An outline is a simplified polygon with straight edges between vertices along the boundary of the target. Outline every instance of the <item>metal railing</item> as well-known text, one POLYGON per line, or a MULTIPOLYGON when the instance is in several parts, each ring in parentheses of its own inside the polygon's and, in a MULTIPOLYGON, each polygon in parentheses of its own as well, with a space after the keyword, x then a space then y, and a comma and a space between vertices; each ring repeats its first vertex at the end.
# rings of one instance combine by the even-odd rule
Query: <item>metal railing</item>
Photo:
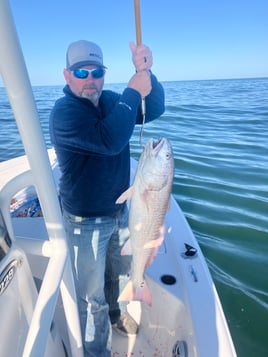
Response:
POLYGON ((78 313, 77 311, 75 290, 62 220, 56 189, 34 99, 30 82, 12 16, 8 0, 0 0, 0 71, 18 127, 31 170, 16 177, 5 185, 1 192, 1 204, 11 237, 13 237, 11 221, 9 215, 9 205, 11 197, 19 190, 28 185, 34 185, 40 202, 49 238, 47 241, 38 243, 25 239, 24 248, 27 252, 40 253, 49 257, 49 261, 35 307, 26 342, 23 356, 42 356, 46 345, 46 337, 48 336, 54 312, 59 290, 60 288, 69 332, 69 337, 73 356, 82 356, 82 347, 78 313))

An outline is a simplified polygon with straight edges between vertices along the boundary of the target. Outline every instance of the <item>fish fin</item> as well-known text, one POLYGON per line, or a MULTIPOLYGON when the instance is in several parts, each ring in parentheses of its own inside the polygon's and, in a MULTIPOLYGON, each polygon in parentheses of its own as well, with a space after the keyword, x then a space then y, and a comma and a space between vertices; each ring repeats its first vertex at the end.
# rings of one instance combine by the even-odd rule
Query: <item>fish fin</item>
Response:
POLYGON ((161 245, 164 239, 164 236, 162 236, 155 240, 153 240, 145 244, 144 248, 147 249, 152 249, 152 251, 150 255, 147 260, 145 267, 146 268, 151 265, 154 260, 161 245))
POLYGON ((158 248, 157 248, 153 250, 151 255, 149 256, 145 265, 145 269, 152 264, 157 254, 158 250, 158 248))
POLYGON ((136 288, 135 291, 133 300, 142 301, 146 303, 150 306, 152 306, 152 298, 150 290, 146 282, 145 278, 144 277, 143 285, 139 287, 136 288))
POLYGON ((149 201, 150 203, 149 196, 149 192, 146 188, 144 191, 140 193, 141 202, 143 203, 147 210, 148 212, 149 210, 149 206, 150 208, 149 201))
POLYGON ((134 287, 132 281, 130 280, 127 284, 118 298, 118 302, 123 301, 132 301, 134 297, 134 287))
POLYGON ((133 282, 130 280, 120 295, 118 299, 118 301, 139 301, 147 303, 150 306, 152 306, 152 298, 151 293, 147 284, 145 278, 144 279, 139 287, 134 287, 133 282))
POLYGON ((149 249, 156 248, 160 247, 163 242, 164 238, 164 236, 162 236, 157 239, 155 239, 151 240, 145 244, 143 248, 145 249, 149 249))
POLYGON ((127 190, 122 193, 116 201, 116 204, 120 204, 123 203, 128 200, 132 197, 134 191, 134 187, 132 186, 130 186, 127 190))
POLYGON ((131 241, 129 238, 125 243, 123 247, 122 246, 121 255, 132 255, 132 248, 131 241))

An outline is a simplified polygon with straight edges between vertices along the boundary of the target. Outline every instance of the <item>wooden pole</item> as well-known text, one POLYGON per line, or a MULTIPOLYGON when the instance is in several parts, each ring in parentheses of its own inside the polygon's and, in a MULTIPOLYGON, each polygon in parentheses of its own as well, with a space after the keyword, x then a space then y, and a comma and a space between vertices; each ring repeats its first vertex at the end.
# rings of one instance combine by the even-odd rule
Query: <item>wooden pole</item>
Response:
POLYGON ((135 16, 136 34, 136 44, 139 45, 142 43, 141 33, 141 29, 140 12, 140 1, 138 0, 134 0, 135 16))
MULTIPOLYGON (((141 45, 142 44, 141 31, 140 9, 140 1, 138 0, 134 0, 135 17, 136 35, 136 43, 137 45, 141 45)), ((145 99, 143 96, 142 100, 141 105, 142 118, 143 117, 141 129, 140 134, 140 144, 142 147, 142 138, 143 130, 145 122, 146 107, 145 103, 145 99)))

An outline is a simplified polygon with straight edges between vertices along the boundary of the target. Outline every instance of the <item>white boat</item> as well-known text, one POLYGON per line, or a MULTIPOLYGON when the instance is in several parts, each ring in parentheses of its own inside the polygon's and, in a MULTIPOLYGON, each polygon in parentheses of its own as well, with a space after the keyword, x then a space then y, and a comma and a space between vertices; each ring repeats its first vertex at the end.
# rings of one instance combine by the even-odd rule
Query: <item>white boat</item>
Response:
MULTIPOLYGON (((26 155, 0 163, 0 343, 0 356, 20 356, 31 357, 50 356, 83 356, 82 345, 74 286, 57 193, 57 185, 60 173, 54 151, 46 149, 27 72, 16 34, 9 5, 7 0, 0 0, 0 70, 18 126, 25 149, 26 155), (42 209, 42 217, 32 208, 37 201, 37 197, 42 209), (34 213, 34 217, 29 217, 29 210, 34 213)), ((179 206, 172 196, 170 209, 165 218, 166 236, 154 262, 146 271, 153 298, 153 302, 151 307, 137 301, 131 302, 128 307, 130 313, 140 325, 138 336, 124 337, 113 331, 111 356, 212 357, 234 357, 236 353, 220 301, 203 255, 193 234, 179 206)), ((132 158, 132 178, 136 168, 136 161, 132 158)))

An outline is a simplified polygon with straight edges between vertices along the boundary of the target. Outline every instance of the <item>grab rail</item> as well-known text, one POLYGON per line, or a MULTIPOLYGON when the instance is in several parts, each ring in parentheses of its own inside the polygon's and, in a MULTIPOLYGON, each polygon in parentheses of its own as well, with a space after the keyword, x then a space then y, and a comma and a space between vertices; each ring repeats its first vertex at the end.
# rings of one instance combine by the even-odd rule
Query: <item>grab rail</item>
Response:
MULTIPOLYGON (((69 320, 75 321, 75 329, 71 331, 72 326, 68 323, 71 347, 75 356, 82 355, 81 335, 78 325, 79 319, 77 309, 74 308, 75 290, 69 259, 64 229, 54 181, 36 106, 27 70, 15 27, 8 0, 0 0, 0 71, 17 124, 29 163, 31 172, 14 179, 6 185, 1 194, 5 207, 10 197, 8 193, 16 193, 11 187, 16 187, 21 189, 20 182, 29 179, 35 187, 42 209, 49 238, 48 246, 52 247, 52 252, 43 283, 37 301, 24 352, 24 356, 41 356, 43 351, 43 346, 40 336, 40 331, 45 332, 51 324, 57 293, 60 285, 66 315, 69 320), (37 342, 42 350, 37 352, 37 342), (47 314, 45 320, 40 319, 47 314), (61 283, 62 273, 64 278, 61 283), (74 317, 69 316, 72 312, 74 317), (56 270, 52 271, 53 266, 56 270)), ((8 220, 8 227, 10 235, 14 237, 10 220, 8 220)), ((7 219, 8 211, 6 207, 4 213, 7 219)))
MULTIPOLYGON (((0 192, 0 207, 8 230, 12 240, 18 243, 21 248, 27 253, 49 257, 49 261, 35 306, 24 349, 23 357, 44 355, 49 332, 53 318, 60 288, 63 303, 72 354, 73 356, 83 356, 82 348, 81 335, 79 319, 77 308, 72 271, 66 243, 63 236, 61 240, 50 236, 45 241, 23 238, 22 242, 17 242, 14 235, 11 218, 9 211, 9 207, 11 199, 17 192, 26 187, 32 185, 32 174, 30 170, 20 174, 12 179, 3 186, 0 192)), ((61 229, 52 222, 46 222, 46 225, 50 227, 50 231, 54 231, 61 229)))

